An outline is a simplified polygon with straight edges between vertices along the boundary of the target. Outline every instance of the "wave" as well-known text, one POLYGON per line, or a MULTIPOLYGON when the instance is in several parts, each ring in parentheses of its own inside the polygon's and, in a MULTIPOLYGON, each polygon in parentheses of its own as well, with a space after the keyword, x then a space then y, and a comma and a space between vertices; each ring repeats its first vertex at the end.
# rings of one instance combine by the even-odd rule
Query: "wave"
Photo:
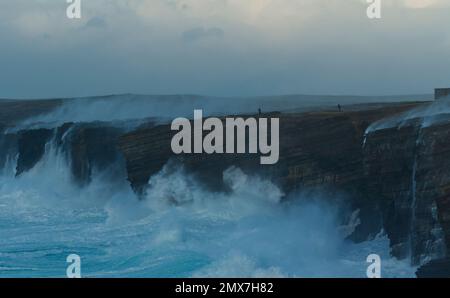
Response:
POLYGON ((157 174, 150 178, 144 199, 139 200, 124 180, 120 182, 107 171, 94 173, 91 183, 82 187, 72 182, 69 161, 50 141, 46 147, 44 157, 29 171, 15 178, 13 166, 3 171, 0 182, 0 277, 61 277, 65 275, 67 255, 74 253, 80 255, 82 262, 82 275, 86 277, 241 277, 365 277, 367 254, 378 253, 384 262, 382 274, 386 277, 399 277, 414 276, 414 269, 404 262, 389 257, 389 241, 383 234, 373 240, 358 244, 347 241, 342 233, 336 205, 319 194, 304 193, 288 194, 289 200, 281 200, 284 195, 280 189, 270 181, 243 173, 239 168, 229 168, 223 174, 224 183, 228 186, 229 192, 213 192, 204 187, 200 181, 176 163, 169 163, 157 174))

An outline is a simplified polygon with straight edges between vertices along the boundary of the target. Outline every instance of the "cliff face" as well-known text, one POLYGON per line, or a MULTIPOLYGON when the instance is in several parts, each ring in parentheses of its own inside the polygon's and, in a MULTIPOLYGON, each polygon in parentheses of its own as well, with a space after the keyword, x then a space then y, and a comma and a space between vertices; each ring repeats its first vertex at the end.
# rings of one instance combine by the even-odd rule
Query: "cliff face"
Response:
POLYGON ((16 171, 16 175, 19 175, 24 172, 34 167, 44 154, 46 144, 52 136, 52 131, 49 129, 37 129, 35 130, 28 130, 19 132, 18 137, 18 152, 21 152, 18 156, 16 171))
POLYGON ((4 166, 8 160, 16 159, 16 176, 20 175, 34 167, 43 157, 46 151, 53 147, 56 154, 61 154, 69 161, 69 165, 75 182, 81 186, 85 185, 91 181, 93 171, 102 171, 123 164, 122 155, 117 145, 119 137, 125 131, 106 123, 66 123, 56 128, 46 128, 26 129, 15 132, 6 132, 0 138, 0 169, 4 166))
POLYGON ((370 177, 367 181, 367 193, 374 200, 378 202, 383 215, 383 225, 391 241, 392 254, 400 258, 406 257, 411 254, 413 264, 419 264, 425 260, 426 256, 442 253, 441 234, 438 230, 439 226, 438 219, 436 215, 436 196, 433 192, 437 191, 440 187, 440 183, 435 180, 429 180, 429 175, 434 175, 428 171, 427 167, 435 168, 434 161, 429 160, 434 140, 430 140, 430 144, 423 143, 425 132, 420 129, 420 121, 413 121, 408 125, 400 128, 394 127, 373 132, 368 136, 364 149, 364 156, 365 176, 370 177))
POLYGON ((450 128, 450 122, 442 123, 423 128, 421 119, 415 119, 405 124, 400 128, 395 127, 383 129, 372 133, 368 137, 364 152, 365 160, 365 175, 373 178, 368 180, 368 194, 375 197, 373 199, 379 201, 384 220, 384 227, 390 238, 393 255, 399 257, 411 256, 413 264, 423 264, 431 259, 445 255, 446 251, 450 251, 449 225, 450 215, 449 203, 450 179, 450 144, 449 140, 450 128))
MULTIPOLYGON (((450 252, 450 147, 450 123, 445 123, 422 129, 422 135, 419 144, 416 180, 416 197, 415 216, 418 220, 414 221, 414 229, 423 234, 429 232, 434 236, 440 237, 441 230, 435 224, 431 231, 427 230, 428 218, 432 218, 434 223, 438 220, 444 236, 446 252, 450 252)), ((432 242, 422 241, 420 244, 425 247, 436 245, 432 242)))
MULTIPOLYGON (((361 223, 350 237, 356 241, 363 241, 370 237, 374 237, 383 227, 381 205, 377 196, 368 196, 369 188, 375 189, 370 183, 372 173, 365 170, 366 159, 363 147, 363 139, 366 128, 375 121, 410 109, 414 105, 400 105, 378 109, 343 113, 327 112, 296 114, 281 114, 275 116, 280 118, 280 161, 274 165, 259 165, 259 155, 249 154, 214 154, 172 155, 170 144, 173 133, 168 125, 136 130, 121 137, 119 145, 127 163, 128 178, 133 188, 138 192, 144 191, 149 178, 156 173, 170 160, 176 160, 183 164, 190 172, 200 177, 207 186, 217 190, 222 188, 222 172, 230 166, 238 166, 245 172, 270 178, 287 193, 311 189, 315 189, 332 197, 343 197, 345 202, 354 210, 359 209, 361 223)), ((274 115, 261 115, 268 118, 274 115)))
POLYGON ((446 123, 422 127, 422 119, 414 119, 400 127, 380 129, 365 135, 365 131, 371 123, 411 108, 411 106, 398 106, 374 110, 343 113, 317 113, 280 115, 280 160, 275 166, 261 166, 257 155, 202 155, 173 156, 170 151, 170 140, 173 135, 168 126, 162 126, 137 130, 121 137, 119 145, 125 157, 130 182, 136 190, 142 191, 150 176, 157 172, 170 159, 179 160, 194 173, 201 176, 205 183, 215 188, 220 186, 222 171, 232 165, 237 165, 246 172, 268 176, 287 192, 311 188, 315 188, 330 194, 342 193, 353 210, 359 210, 361 223, 350 238, 358 242, 374 236, 383 228, 391 240, 392 254, 399 258, 411 257, 411 262, 415 265, 426 264, 429 260, 445 256, 450 247, 450 192, 450 143, 449 138, 450 124, 446 123))
POLYGON ((74 177, 78 184, 82 185, 90 182, 93 170, 102 171, 111 168, 118 162, 120 162, 121 156, 117 148, 118 137, 123 133, 121 129, 113 127, 109 127, 102 124, 93 125, 91 124, 72 124, 68 130, 64 140, 62 139, 63 148, 71 161, 71 169, 74 177))
POLYGON ((180 163, 190 172, 198 176, 204 184, 214 190, 226 191, 222 181, 222 172, 231 166, 239 166, 244 172, 269 178, 282 188, 286 194, 306 190, 319 190, 326 197, 340 200, 353 211, 359 210, 360 223, 349 237, 355 241, 363 241, 375 236, 383 229, 391 240, 392 255, 401 258, 410 258, 414 265, 426 264, 417 275, 424 276, 436 274, 446 275, 450 248, 450 123, 445 121, 424 127, 422 119, 412 119, 398 126, 366 131, 374 122, 397 115, 421 104, 400 104, 343 112, 315 112, 296 114, 267 114, 260 117, 278 117, 280 121, 280 159, 276 165, 260 165, 260 154, 209 154, 173 155, 170 144, 173 134, 169 125, 156 125, 150 122, 128 132, 111 123, 68 123, 53 129, 30 129, 12 133, 2 133, 0 140, 0 168, 6 161, 6 156, 18 154, 17 167, 18 175, 31 168, 42 158, 47 143, 52 142, 69 158, 73 176, 80 185, 89 183, 93 170, 104 170, 123 162, 131 186, 138 193, 143 193, 151 176, 159 171, 170 160, 180 163), (427 263, 432 259, 442 259, 427 263))
POLYGON ((150 176, 156 172, 171 158, 180 159, 194 171, 201 172, 206 171, 213 176, 219 175, 218 180, 221 180, 222 171, 233 164, 249 170, 257 170, 260 175, 270 176, 284 188, 289 191, 304 186, 322 186, 326 184, 335 184, 341 186, 348 186, 352 189, 353 180, 363 172, 361 166, 354 166, 362 163, 362 137, 367 126, 374 121, 389 115, 394 114, 412 107, 410 104, 366 111, 343 113, 336 113, 274 114, 263 115, 260 117, 280 117, 280 161, 275 165, 259 165, 259 155, 249 154, 197 154, 176 156, 172 154, 170 144, 172 138, 175 132, 171 131, 169 125, 150 127, 135 130, 120 137, 119 146, 127 161, 128 177, 132 185, 137 189, 144 187, 150 176))

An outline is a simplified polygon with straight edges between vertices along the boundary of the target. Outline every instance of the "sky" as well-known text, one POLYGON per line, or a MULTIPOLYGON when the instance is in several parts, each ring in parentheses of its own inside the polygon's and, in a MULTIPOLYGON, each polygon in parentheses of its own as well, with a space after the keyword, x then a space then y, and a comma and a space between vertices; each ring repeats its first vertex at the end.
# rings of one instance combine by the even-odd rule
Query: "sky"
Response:
POLYGON ((369 19, 366 14, 367 0, 82 0, 82 19, 68 19, 66 15, 67 0, 0 0, 0 98, 30 98, 73 97, 125 93, 150 94, 196 94, 222 96, 245 96, 291 94, 377 95, 432 93, 434 87, 450 87, 450 0, 382 0, 382 19, 369 19))

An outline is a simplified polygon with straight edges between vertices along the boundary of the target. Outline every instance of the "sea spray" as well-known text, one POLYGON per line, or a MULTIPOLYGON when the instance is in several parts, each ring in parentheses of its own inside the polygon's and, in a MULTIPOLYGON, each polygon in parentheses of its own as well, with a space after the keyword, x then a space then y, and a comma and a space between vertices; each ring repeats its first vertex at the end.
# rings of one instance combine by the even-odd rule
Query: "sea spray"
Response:
POLYGON ((259 177, 247 175, 238 168, 230 168, 224 172, 224 182, 231 190, 226 193, 211 192, 195 177, 178 165, 167 166, 149 180, 145 200, 139 200, 127 184, 112 183, 107 176, 95 172, 91 184, 80 187, 71 181, 69 162, 53 144, 49 143, 43 157, 33 169, 18 176, 1 176, 0 183, 0 276, 27 277, 64 276, 66 268, 65 260, 68 254, 75 253, 81 256, 84 277, 124 277, 253 276, 343 276, 364 277, 366 266, 365 259, 369 253, 379 253, 386 262, 385 276, 413 276, 413 269, 400 262, 390 260, 388 240, 384 237, 360 244, 353 244, 344 240, 337 226, 336 207, 325 202, 317 195, 290 194, 288 200, 280 200, 284 195, 275 184, 259 177))
POLYGON ((444 122, 450 121, 450 98, 444 98, 437 101, 426 103, 417 107, 393 116, 376 121, 367 128, 364 134, 363 148, 366 142, 366 139, 370 134, 375 132, 375 131, 397 127, 398 128, 409 125, 416 125, 418 120, 421 127, 424 128, 444 122))

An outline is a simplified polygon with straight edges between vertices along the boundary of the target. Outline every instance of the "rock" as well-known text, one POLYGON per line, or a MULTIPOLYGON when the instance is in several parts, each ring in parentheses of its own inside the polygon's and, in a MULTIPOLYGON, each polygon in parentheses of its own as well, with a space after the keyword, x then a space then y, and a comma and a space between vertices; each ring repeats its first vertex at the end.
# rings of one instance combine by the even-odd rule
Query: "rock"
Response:
POLYGON ((390 239, 392 248, 391 253, 398 258, 405 258, 410 252, 409 246, 412 212, 412 189, 413 179, 412 175, 415 159, 415 147, 418 131, 416 127, 412 126, 408 126, 401 129, 393 128, 381 130, 371 133, 367 138, 364 148, 364 174, 367 178, 367 187, 366 194, 370 199, 378 203, 383 221, 383 226, 390 239))
POLYGON ((19 175, 28 170, 34 167, 37 162, 41 159, 44 154, 45 150, 45 145, 50 139, 54 132, 50 129, 34 129, 30 130, 22 131, 18 133, 18 157, 16 171, 16 175, 19 175))
POLYGON ((170 148, 170 136, 167 135, 167 127, 163 126, 157 127, 145 127, 121 136, 119 140, 119 147, 125 158, 126 162, 127 176, 132 188, 138 193, 142 193, 150 177, 151 176, 159 171, 169 159, 172 155, 170 148))
POLYGON ((120 160, 121 156, 117 146, 118 137, 122 134, 122 130, 118 128, 106 126, 103 124, 92 124, 65 124, 58 129, 58 133, 61 137, 59 142, 64 150, 68 153, 68 157, 70 160, 71 170, 76 182, 81 185, 88 184, 91 180, 93 170, 103 171, 112 166, 120 160), (66 134, 64 141, 61 139, 66 134))
POLYGON ((419 278, 449 278, 450 276, 450 258, 446 258, 444 259, 440 259, 431 261, 424 265, 419 268, 416 272, 416 276, 419 278))
POLYGON ((0 127, 0 169, 4 168, 8 159, 13 160, 15 157, 18 151, 17 145, 18 143, 18 136, 15 134, 4 134, 2 127, 0 127))
POLYGON ((422 264, 431 258, 443 257, 448 247, 450 233, 449 228, 448 208, 446 199, 449 195, 450 177, 450 142, 448 141, 450 132, 450 123, 438 124, 427 127, 422 127, 422 119, 413 119, 399 127, 386 128, 371 133, 367 138, 365 149, 365 175, 368 179, 368 186, 367 193, 375 201, 379 202, 383 220, 383 226, 391 241, 392 255, 403 259, 411 254, 411 260, 414 265, 422 264))
POLYGON ((49 99, 47 100, 0 100, 0 122, 6 125, 10 125, 15 124, 27 118, 47 113, 51 111, 60 106, 64 101, 60 99, 49 99))
MULTIPOLYGON (((69 163, 74 179, 80 186, 89 183, 91 179, 91 175, 94 170, 102 171, 122 161, 122 155, 117 146, 118 137, 124 133, 122 129, 102 123, 78 124, 70 123, 66 123, 55 129, 46 129, 46 128, 23 130, 16 133, 5 134, 0 139, 0 168, 5 164, 6 158, 18 154, 16 170, 16 176, 33 168, 41 159, 45 152, 46 145, 53 146, 70 161, 69 163)), ((125 175, 122 171, 120 174, 125 175)))
POLYGON ((199 176, 206 185, 216 190, 222 188, 222 172, 230 166, 237 166, 247 173, 268 177, 283 189, 285 193, 300 191, 308 189, 318 189, 325 197, 340 198, 353 210, 360 210, 361 222, 350 237, 353 241, 363 241, 376 235, 383 228, 381 204, 368 194, 368 180, 373 178, 365 175, 363 143, 363 136, 368 125, 379 119, 393 115, 411 108, 416 105, 397 105, 377 109, 340 113, 324 112, 278 115, 280 119, 280 160, 276 165, 259 165, 259 155, 239 154, 210 155, 202 154, 173 156, 170 147, 170 141, 174 134, 168 125, 140 129, 124 135, 120 139, 119 144, 127 163, 128 178, 133 188, 138 192, 144 191, 150 176, 156 173, 171 159, 178 160, 193 173, 199 176))

